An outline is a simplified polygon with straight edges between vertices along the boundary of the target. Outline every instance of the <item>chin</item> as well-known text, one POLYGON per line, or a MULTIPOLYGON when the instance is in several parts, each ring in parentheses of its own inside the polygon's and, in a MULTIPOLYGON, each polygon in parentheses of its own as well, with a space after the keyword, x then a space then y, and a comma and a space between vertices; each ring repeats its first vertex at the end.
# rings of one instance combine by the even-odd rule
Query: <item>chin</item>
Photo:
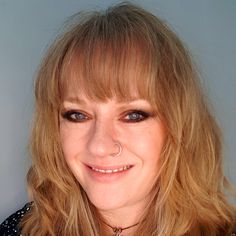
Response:
POLYGON ((105 211, 108 210, 114 210, 122 207, 126 205, 127 203, 126 201, 121 198, 117 196, 111 196, 111 194, 107 195, 103 195, 99 196, 97 195, 95 196, 87 195, 90 201, 97 209, 105 211))
POLYGON ((126 204, 120 200, 122 199, 116 199, 112 198, 109 196, 105 196, 101 198, 89 198, 89 199, 91 202, 97 209, 105 211, 108 210, 114 210, 120 208, 126 204))

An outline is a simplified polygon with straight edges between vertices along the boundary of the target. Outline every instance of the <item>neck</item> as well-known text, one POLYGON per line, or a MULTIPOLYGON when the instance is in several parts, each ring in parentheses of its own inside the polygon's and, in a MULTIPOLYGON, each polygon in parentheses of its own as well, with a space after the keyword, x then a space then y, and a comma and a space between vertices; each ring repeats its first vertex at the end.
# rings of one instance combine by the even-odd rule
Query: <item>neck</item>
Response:
POLYGON ((110 209, 97 209, 99 213, 102 221, 110 225, 108 226, 103 223, 104 229, 108 234, 109 235, 115 235, 112 228, 110 227, 123 228, 124 228, 135 225, 135 226, 123 231, 120 235, 125 236, 127 236, 136 235, 134 234, 140 225, 136 223, 141 223, 145 218, 146 215, 149 208, 152 204, 152 198, 147 196, 145 200, 146 201, 141 201, 134 203, 136 204, 128 205, 128 204, 124 206, 116 208, 110 209))
POLYGON ((102 222, 111 229, 114 236, 119 236, 123 235, 121 236, 128 235, 126 236, 131 235, 132 232, 130 231, 133 231, 136 226, 138 226, 139 222, 133 225, 128 226, 123 228, 121 227, 112 226, 105 222, 102 222))
POLYGON ((144 208, 137 209, 137 207, 135 206, 128 206, 130 207, 126 207, 112 210, 101 210, 99 211, 102 217, 103 221, 104 221, 110 225, 112 226, 124 228, 128 226, 133 225, 140 221, 140 219, 144 211, 144 208))
POLYGON ((134 206, 125 207, 121 208, 112 210, 101 210, 99 211, 101 215, 104 228, 108 234, 109 235, 114 235, 116 236, 121 235, 123 236, 134 235, 134 233, 137 229, 142 217, 144 213, 144 206, 138 206, 140 207, 134 206), (117 231, 122 231, 122 233, 120 234, 115 234, 115 232, 114 232, 117 228, 117 231))

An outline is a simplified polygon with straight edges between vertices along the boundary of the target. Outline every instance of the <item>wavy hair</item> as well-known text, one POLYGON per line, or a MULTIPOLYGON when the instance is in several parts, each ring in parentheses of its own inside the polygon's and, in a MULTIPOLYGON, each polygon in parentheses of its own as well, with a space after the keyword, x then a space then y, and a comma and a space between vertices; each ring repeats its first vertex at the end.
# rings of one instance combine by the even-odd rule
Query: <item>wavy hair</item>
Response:
POLYGON ((91 99, 100 100, 105 100, 114 96, 124 100, 129 99, 135 89, 139 96, 149 101, 156 110, 165 127, 166 137, 160 160, 160 170, 157 174, 156 183, 152 190, 152 199, 145 212, 137 230, 137 235, 173 236, 188 235, 194 236, 201 235, 213 236, 225 234, 231 230, 236 210, 227 199, 226 190, 229 184, 222 171, 222 155, 221 134, 217 124, 206 103, 199 81, 199 76, 188 51, 174 32, 160 19, 139 7, 128 3, 122 3, 101 12, 94 12, 87 14, 77 14, 72 17, 68 27, 56 39, 48 50, 38 71, 35 89, 36 105, 34 124, 31 139, 32 166, 29 171, 27 177, 30 195, 33 200, 32 210, 24 217, 22 224, 23 235, 36 235, 97 236, 105 234, 99 213, 90 202, 81 186, 72 174, 65 161, 60 143, 59 122, 60 109, 65 91, 69 88, 75 88, 78 92, 85 92, 91 99))

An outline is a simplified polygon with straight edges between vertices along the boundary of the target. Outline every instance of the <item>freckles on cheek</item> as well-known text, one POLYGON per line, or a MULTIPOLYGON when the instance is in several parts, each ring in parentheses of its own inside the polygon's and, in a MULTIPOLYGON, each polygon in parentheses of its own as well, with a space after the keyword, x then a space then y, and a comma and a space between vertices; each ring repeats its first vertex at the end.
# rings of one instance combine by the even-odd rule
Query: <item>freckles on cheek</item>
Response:
POLYGON ((164 134, 162 128, 158 126, 159 127, 154 127, 152 130, 149 126, 149 129, 144 132, 142 136, 138 138, 137 139, 137 145, 139 145, 139 148, 140 152, 144 153, 145 160, 146 159, 151 159, 151 161, 158 161, 160 157, 164 143, 164 134))
POLYGON ((67 127, 61 127, 60 130, 60 138, 62 150, 64 155, 65 159, 71 158, 73 153, 73 149, 74 149, 73 147, 74 145, 71 138, 70 132, 67 131, 69 130, 65 128, 67 127))
POLYGON ((76 161, 83 151, 84 151, 85 147, 85 141, 86 141, 84 137, 83 132, 82 133, 75 127, 71 128, 65 127, 61 127, 60 132, 60 137, 62 149, 65 159, 71 161, 76 161))

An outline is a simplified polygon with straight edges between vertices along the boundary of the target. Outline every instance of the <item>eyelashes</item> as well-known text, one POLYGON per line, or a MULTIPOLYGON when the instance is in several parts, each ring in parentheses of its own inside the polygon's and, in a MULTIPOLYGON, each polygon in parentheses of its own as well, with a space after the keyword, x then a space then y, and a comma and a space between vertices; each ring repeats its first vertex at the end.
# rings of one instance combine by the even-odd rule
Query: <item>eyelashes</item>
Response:
POLYGON ((122 120, 123 120, 129 123, 133 123, 140 122, 144 120, 145 120, 151 116, 148 112, 146 112, 139 110, 133 110, 128 112, 127 112, 122 120))
MULTIPOLYGON (((130 110, 125 112, 124 112, 119 119, 120 120, 127 123, 135 123, 143 121, 149 118, 149 117, 154 116, 150 113, 145 111, 139 110, 130 110)), ((67 110, 69 111, 62 112, 61 117, 62 115, 62 118, 68 121, 76 123, 80 123, 85 122, 93 118, 88 115, 88 114, 82 111, 71 110, 67 110)))
POLYGON ((62 118, 64 118, 66 120, 73 122, 79 123, 84 122, 88 120, 89 120, 88 114, 87 116, 84 112, 74 110, 70 110, 68 111, 62 112, 62 118))

